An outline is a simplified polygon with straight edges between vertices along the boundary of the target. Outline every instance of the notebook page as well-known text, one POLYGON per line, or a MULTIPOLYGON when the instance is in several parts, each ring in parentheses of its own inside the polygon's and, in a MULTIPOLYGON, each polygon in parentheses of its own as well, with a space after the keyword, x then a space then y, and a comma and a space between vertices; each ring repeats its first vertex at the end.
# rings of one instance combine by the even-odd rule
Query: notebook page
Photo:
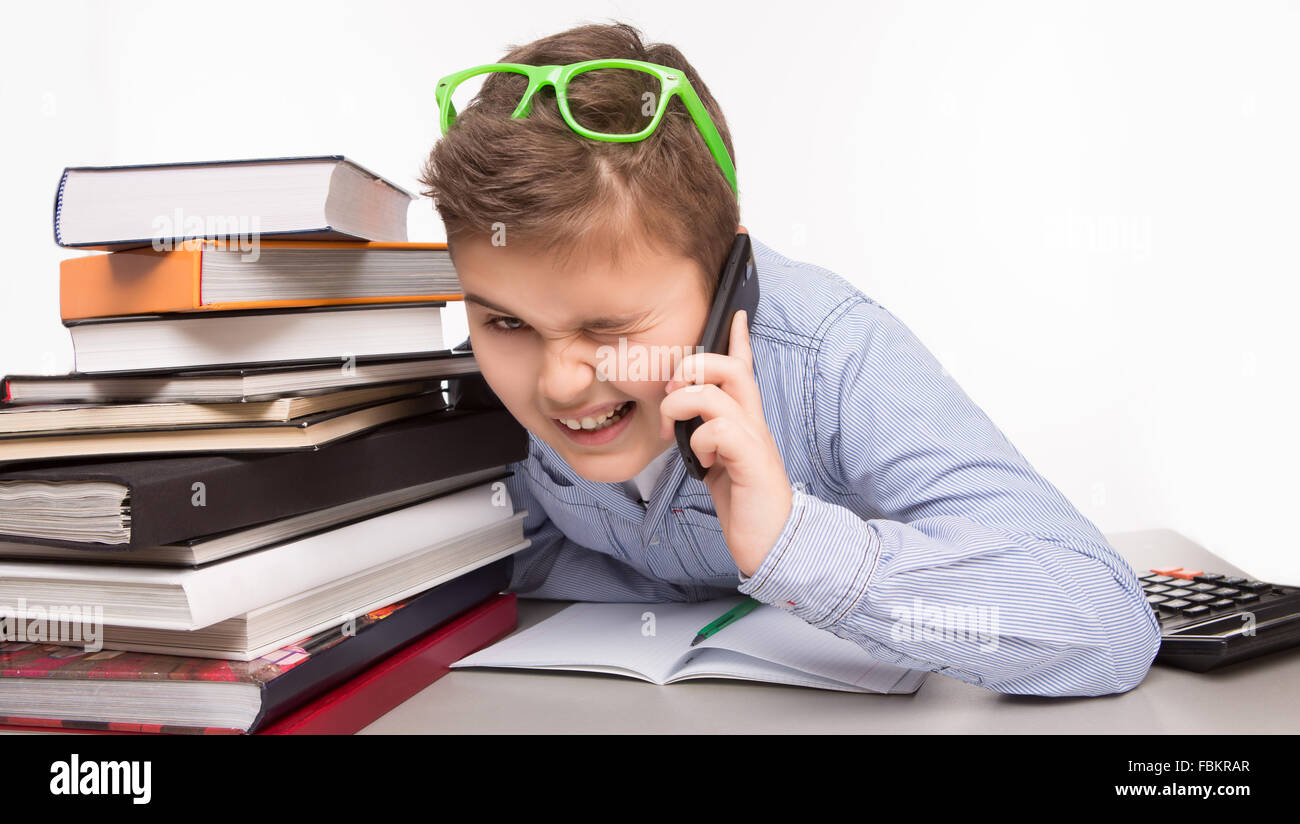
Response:
POLYGON ((899 684, 903 691, 913 691, 922 679, 910 677, 912 670, 876 660, 857 644, 811 625, 789 612, 764 604, 698 645, 726 649, 796 670, 874 692, 890 692, 899 684))
MULTIPOLYGON (((700 629, 743 601, 743 595, 729 598, 690 603, 580 603, 572 605, 541 622, 456 662, 450 666, 540 667, 608 672, 612 666, 641 674, 655 683, 665 684, 672 675, 677 664, 694 650, 688 645, 700 629)), ((705 647, 706 641, 694 649, 705 647)))
POLYGON ((703 641, 690 659, 680 667, 668 683, 699 678, 729 678, 851 692, 872 692, 865 688, 846 684, 721 648, 701 649, 703 641))

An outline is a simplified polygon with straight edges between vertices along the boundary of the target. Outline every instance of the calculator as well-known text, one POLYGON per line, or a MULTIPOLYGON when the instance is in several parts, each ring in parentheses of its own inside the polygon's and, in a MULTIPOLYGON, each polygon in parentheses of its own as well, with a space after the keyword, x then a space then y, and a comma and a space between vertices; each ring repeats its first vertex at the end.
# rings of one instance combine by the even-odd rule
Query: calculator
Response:
POLYGON ((1162 642, 1155 661, 1176 667, 1201 672, 1300 644, 1300 588, 1269 583, 1247 578, 1178 567, 1149 570, 1138 576, 1161 628, 1162 642))

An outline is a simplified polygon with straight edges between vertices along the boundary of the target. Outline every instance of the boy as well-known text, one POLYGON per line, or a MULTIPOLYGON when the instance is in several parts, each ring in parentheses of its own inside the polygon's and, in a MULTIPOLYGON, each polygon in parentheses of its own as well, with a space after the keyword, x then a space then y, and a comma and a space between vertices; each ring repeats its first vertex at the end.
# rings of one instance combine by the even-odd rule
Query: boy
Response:
POLYGON ((742 592, 858 644, 879 660, 934 671, 999 692, 1047 695, 1095 695, 1127 691, 1142 681, 1159 646, 1159 630, 1133 571, 1061 494, 1035 471, 898 318, 831 272, 785 258, 753 240, 762 298, 753 318, 736 315, 728 355, 671 356, 699 342, 720 270, 739 225, 731 140, 721 110, 688 62, 671 45, 644 45, 636 29, 623 25, 580 27, 512 49, 486 77, 473 105, 453 113, 449 95, 466 73, 451 75, 440 92, 444 133, 425 165, 423 182, 441 215, 464 291, 473 348, 486 383, 529 433, 530 453, 507 483, 533 545, 515 556, 510 590, 529 597, 600 601, 702 600, 742 592), (671 424, 700 415, 705 421, 690 442, 709 472, 702 482, 686 475, 671 424), (599 59, 641 60, 648 68, 606 68, 582 74, 540 68, 531 79, 519 67, 562 66, 599 59), (656 116, 668 88, 683 75, 690 84, 656 116), (611 353, 643 354, 639 370, 626 357, 610 367, 611 353))

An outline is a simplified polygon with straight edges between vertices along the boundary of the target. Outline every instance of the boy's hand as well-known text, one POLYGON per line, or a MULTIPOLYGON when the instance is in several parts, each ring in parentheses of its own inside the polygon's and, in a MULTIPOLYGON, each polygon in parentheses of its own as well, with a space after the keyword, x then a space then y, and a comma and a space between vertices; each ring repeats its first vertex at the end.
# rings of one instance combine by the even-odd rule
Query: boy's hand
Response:
POLYGON ((696 353, 683 359, 664 391, 668 394, 661 404, 661 438, 672 439, 675 422, 701 416, 705 422, 691 436, 690 446, 708 471, 703 481, 709 488, 728 548, 740 570, 748 577, 755 573, 780 534, 791 512, 793 495, 779 451, 763 417, 759 387, 754 379, 746 313, 740 310, 733 319, 728 354, 696 353), (688 360, 695 380, 691 385, 680 380, 688 360))

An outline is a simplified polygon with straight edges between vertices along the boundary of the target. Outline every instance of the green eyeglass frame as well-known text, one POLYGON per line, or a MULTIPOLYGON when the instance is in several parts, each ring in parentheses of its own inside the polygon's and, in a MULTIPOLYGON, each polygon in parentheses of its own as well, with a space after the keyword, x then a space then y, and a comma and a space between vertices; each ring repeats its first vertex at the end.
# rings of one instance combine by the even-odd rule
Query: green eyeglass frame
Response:
POLYGON ((529 114, 533 97, 543 86, 550 85, 554 88, 559 110, 566 123, 577 133, 590 139, 617 142, 634 142, 643 140, 655 131, 663 117, 669 102, 674 95, 680 97, 731 187, 738 196, 735 167, 720 134, 697 94, 681 70, 641 61, 624 59, 598 59, 566 65, 535 66, 509 63, 487 64, 463 70, 440 78, 435 96, 440 110, 441 133, 445 135, 454 123, 456 114, 451 95, 462 82, 477 75, 492 72, 512 72, 528 76, 528 86, 511 117, 516 120, 529 114), (638 133, 616 134, 596 132, 584 127, 575 120, 570 110, 567 95, 567 85, 573 77, 584 72, 603 68, 619 68, 641 70, 658 78, 661 86, 657 110, 650 124, 638 133))

